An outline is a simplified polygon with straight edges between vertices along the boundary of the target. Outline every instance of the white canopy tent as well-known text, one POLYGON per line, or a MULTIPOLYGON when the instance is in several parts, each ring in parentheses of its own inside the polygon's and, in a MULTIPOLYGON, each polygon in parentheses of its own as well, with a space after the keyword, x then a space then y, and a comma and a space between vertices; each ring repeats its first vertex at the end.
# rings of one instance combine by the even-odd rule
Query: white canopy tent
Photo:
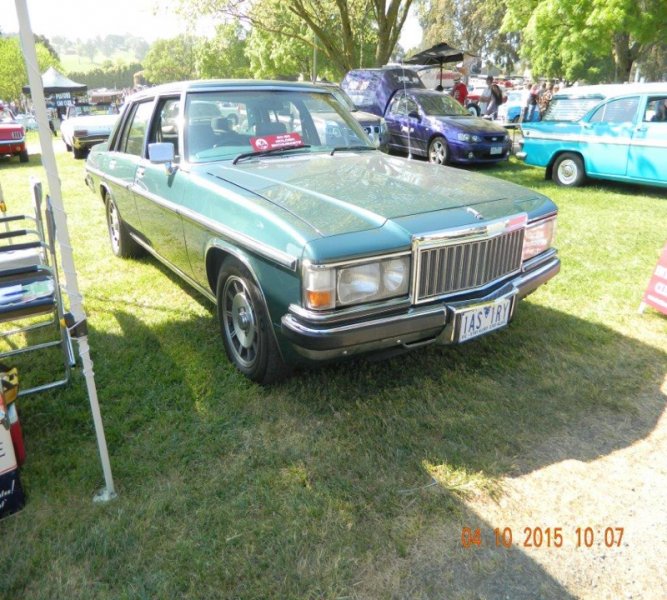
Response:
POLYGON ((116 496, 98 399, 85 324, 86 317, 82 304, 70 241, 66 215, 62 199, 60 181, 52 141, 52 135, 49 125, 42 79, 39 69, 34 40, 27 7, 27 0, 15 0, 20 32, 20 37, 38 125, 43 165, 46 171, 49 192, 52 204, 66 292, 70 300, 70 309, 75 321, 73 338, 77 341, 93 419, 99 453, 105 480, 105 487, 93 498, 97 501, 108 501, 116 496))

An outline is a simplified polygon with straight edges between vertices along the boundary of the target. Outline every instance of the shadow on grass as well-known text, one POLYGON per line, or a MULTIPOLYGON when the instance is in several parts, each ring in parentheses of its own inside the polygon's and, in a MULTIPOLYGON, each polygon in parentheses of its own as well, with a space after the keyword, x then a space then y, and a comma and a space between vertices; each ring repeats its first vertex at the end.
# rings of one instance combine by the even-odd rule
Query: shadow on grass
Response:
POLYGON ((88 500, 101 479, 85 391, 80 379, 69 389, 26 400, 21 404, 29 455, 24 482, 31 500, 8 537, 16 555, 30 555, 30 540, 40 539, 40 558, 14 565, 8 590, 21 593, 38 576, 38 595, 62 595, 67 578, 81 578, 81 595, 94 581, 97 597, 351 597, 403 598, 504 597, 511 588, 511 598, 571 598, 564 588, 520 550, 464 550, 460 544, 461 526, 493 531, 462 503, 461 489, 495 492, 497 478, 522 474, 565 459, 592 460, 638 441, 651 432, 666 403, 661 391, 666 354, 603 326, 523 301, 510 328, 456 348, 431 347, 384 362, 359 361, 303 372, 273 389, 256 386, 237 373, 225 359, 215 319, 203 316, 148 327, 131 309, 112 309, 121 334, 90 333, 93 359, 119 499, 99 511, 88 500), (419 560, 418 539, 440 544, 442 560, 433 561, 433 552, 419 560))

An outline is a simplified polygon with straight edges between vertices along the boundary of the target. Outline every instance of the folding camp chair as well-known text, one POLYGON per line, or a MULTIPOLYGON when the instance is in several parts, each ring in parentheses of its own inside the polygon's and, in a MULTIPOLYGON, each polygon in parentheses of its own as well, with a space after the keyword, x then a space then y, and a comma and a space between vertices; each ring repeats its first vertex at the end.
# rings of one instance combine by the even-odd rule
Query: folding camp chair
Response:
POLYGON ((31 187, 35 210, 35 217, 27 215, 0 216, 0 224, 4 224, 5 231, 0 231, 0 323, 8 323, 12 328, 0 333, 0 339, 4 339, 11 348, 0 353, 0 359, 59 346, 62 352, 64 373, 48 383, 21 390, 19 396, 46 390, 66 384, 70 378, 71 368, 75 362, 71 339, 67 327, 59 281, 55 245, 55 226, 48 196, 46 211, 42 211, 42 184, 31 178, 31 187), (36 330, 49 328, 55 330, 55 339, 33 342, 29 341, 36 330), (33 228, 11 229, 21 222, 31 224, 33 228), (25 343, 19 347, 14 340, 19 334, 23 334, 25 343), (46 224, 44 228, 43 213, 46 224))

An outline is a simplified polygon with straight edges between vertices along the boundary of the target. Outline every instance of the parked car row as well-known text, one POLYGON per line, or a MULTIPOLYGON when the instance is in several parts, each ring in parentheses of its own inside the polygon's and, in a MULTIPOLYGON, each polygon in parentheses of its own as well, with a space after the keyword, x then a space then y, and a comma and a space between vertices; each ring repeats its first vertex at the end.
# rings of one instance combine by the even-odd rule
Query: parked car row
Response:
MULTIPOLYGON (((394 354, 434 343, 453 344, 464 343, 507 326, 519 308, 519 301, 556 275, 561 264, 553 244, 557 209, 551 200, 536 191, 481 175, 381 153, 359 123, 328 89, 303 83, 204 81, 173 84, 145 90, 129 99, 107 142, 93 147, 86 162, 86 182, 106 212, 112 252, 122 258, 149 252, 216 304, 223 344, 229 359, 240 372, 257 382, 270 383, 285 375, 293 365, 349 359, 362 354, 394 354), (230 119, 223 109, 235 104, 237 120, 230 119)), ((468 122, 473 117, 454 115, 448 120, 468 122)), ((438 122, 425 110, 421 121, 438 122)), ((457 131, 473 136, 457 124, 457 131)))
POLYGON ((61 137, 68 151, 72 151, 75 158, 79 159, 84 158, 92 146, 105 141, 108 137, 118 117, 118 109, 115 104, 107 103, 99 103, 97 104, 79 104, 68 106, 60 127, 61 137))

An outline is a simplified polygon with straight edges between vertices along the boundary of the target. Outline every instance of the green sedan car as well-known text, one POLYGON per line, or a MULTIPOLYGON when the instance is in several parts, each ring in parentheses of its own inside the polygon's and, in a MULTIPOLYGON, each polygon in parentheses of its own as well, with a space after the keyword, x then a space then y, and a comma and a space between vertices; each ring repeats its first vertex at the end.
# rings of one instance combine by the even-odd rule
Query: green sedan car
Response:
POLYGON ((293 365, 343 359, 364 353, 389 354, 434 343, 454 344, 468 341, 508 325, 520 300, 557 274, 561 265, 553 244, 557 207, 546 197, 529 189, 481 175, 383 154, 376 149, 354 118, 329 90, 308 84, 254 81, 203 81, 171 84, 148 89, 129 98, 108 141, 93 148, 86 161, 86 182, 105 206, 112 251, 118 258, 150 253, 216 304, 224 346, 229 359, 247 377, 266 384, 285 376, 293 365), (234 120, 226 113, 235 105, 234 120), (327 113, 326 124, 318 116, 327 113))

